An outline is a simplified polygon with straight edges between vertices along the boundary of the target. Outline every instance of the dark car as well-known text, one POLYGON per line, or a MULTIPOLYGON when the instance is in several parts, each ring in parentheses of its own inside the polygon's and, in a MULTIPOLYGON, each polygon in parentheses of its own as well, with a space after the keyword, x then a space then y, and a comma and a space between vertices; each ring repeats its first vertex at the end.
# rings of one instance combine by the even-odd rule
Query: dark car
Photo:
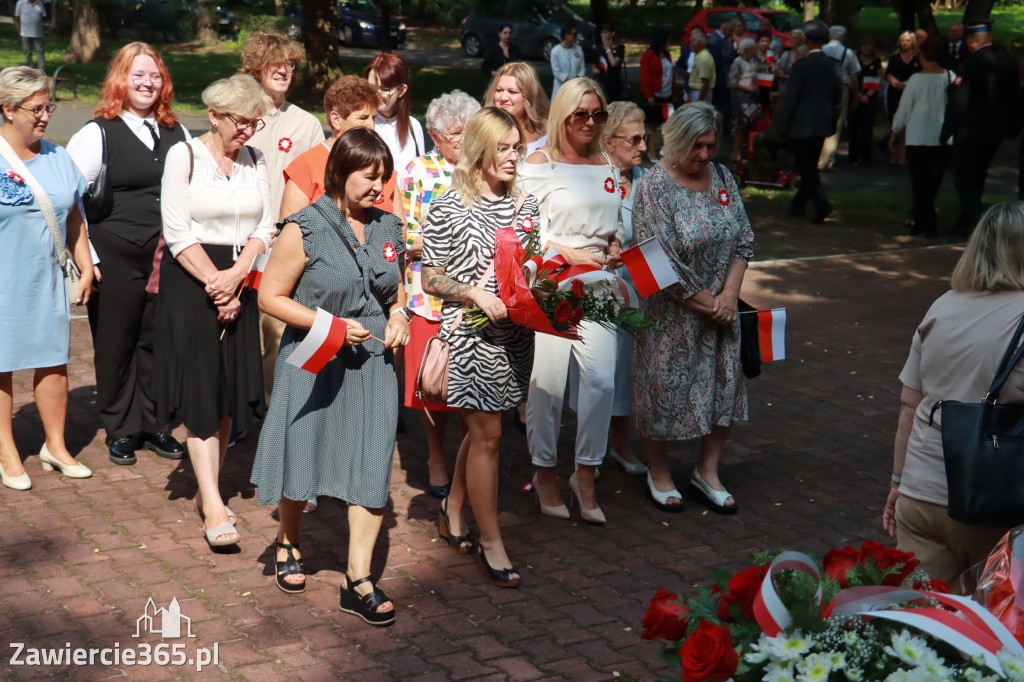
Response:
MULTIPOLYGON (((363 45, 374 47, 380 45, 383 20, 380 7, 372 0, 341 0, 338 4, 338 36, 341 43, 347 46, 363 45)), ((392 47, 401 47, 406 41, 406 25, 402 22, 391 18, 390 34, 392 47)))
POLYGON ((724 23, 736 19, 738 15, 743 19, 752 37, 756 37, 761 25, 761 17, 766 17, 771 23, 773 36, 780 39, 784 48, 791 48, 790 31, 801 28, 802 20, 793 15, 783 11, 757 8, 741 7, 722 7, 703 10, 694 15, 688 23, 683 33, 681 44, 685 46, 689 44, 689 31, 696 26, 701 26, 709 34, 724 23))
POLYGON ((512 25, 511 42, 527 57, 549 61, 551 49, 561 41, 561 28, 564 23, 574 23, 578 30, 578 43, 589 60, 595 59, 597 30, 594 24, 584 20, 564 3, 556 0, 498 0, 494 3, 474 9, 462 22, 461 37, 462 47, 469 57, 481 57, 491 46, 498 44, 498 30, 505 23, 512 25))

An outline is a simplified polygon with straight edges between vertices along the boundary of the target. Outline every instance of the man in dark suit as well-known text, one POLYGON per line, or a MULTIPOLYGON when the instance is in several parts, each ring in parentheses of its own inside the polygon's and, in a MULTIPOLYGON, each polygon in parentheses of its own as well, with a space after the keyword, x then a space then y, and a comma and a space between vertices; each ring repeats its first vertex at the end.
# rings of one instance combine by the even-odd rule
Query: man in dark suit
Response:
POLYGON ((814 204, 814 222, 821 223, 832 210, 822 185, 817 165, 825 138, 834 133, 842 107, 843 85, 838 63, 826 55, 821 48, 829 38, 827 23, 813 19, 802 26, 809 51, 808 55, 794 64, 781 105, 775 117, 778 132, 790 138, 795 168, 800 174, 800 187, 791 204, 790 215, 804 217, 808 200, 814 204))
POLYGON ((953 137, 953 166, 954 184, 961 206, 961 212, 954 229, 954 234, 966 237, 977 222, 984 209, 981 199, 989 166, 1002 141, 1017 134, 1019 128, 1014 107, 1020 83, 1019 63, 1010 55, 992 44, 992 22, 981 21, 967 24, 966 39, 971 55, 964 62, 949 91, 945 118, 940 137, 942 144, 953 137))
POLYGON ((730 132, 728 128, 731 110, 731 94, 728 84, 728 76, 731 65, 736 56, 736 52, 728 38, 732 31, 734 21, 728 21, 713 31, 707 38, 707 49, 715 61, 716 67, 716 82, 712 94, 712 103, 723 116, 723 137, 727 140, 731 139, 730 132))
POLYGON ((970 54, 966 41, 964 39, 964 24, 954 23, 949 26, 947 33, 947 46, 940 63, 942 67, 951 70, 955 72, 959 72, 961 66, 970 54))

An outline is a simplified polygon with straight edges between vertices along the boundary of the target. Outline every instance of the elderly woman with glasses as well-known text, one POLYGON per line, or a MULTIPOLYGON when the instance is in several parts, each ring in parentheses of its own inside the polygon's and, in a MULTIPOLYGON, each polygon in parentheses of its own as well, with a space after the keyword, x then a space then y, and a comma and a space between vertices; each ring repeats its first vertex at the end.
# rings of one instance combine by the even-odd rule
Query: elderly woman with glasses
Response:
POLYGON ((732 514, 738 510, 737 503, 719 481, 718 465, 732 422, 747 420, 747 391, 741 373, 738 298, 747 263, 752 257, 753 233, 736 185, 729 171, 713 164, 721 135, 721 114, 708 102, 697 102, 680 107, 664 125, 665 158, 646 173, 635 189, 633 220, 634 237, 638 242, 656 236, 680 281, 644 299, 640 308, 662 326, 636 334, 633 347, 633 405, 635 429, 644 439, 650 465, 648 491, 657 508, 675 513, 683 510, 682 496, 673 484, 668 455, 668 442, 701 438, 699 462, 690 475, 690 485, 715 513, 732 514))
POLYGON ((187 448, 198 483, 197 512, 205 522, 204 533, 211 548, 237 544, 239 537, 231 521, 233 514, 222 501, 218 484, 233 419, 240 429, 247 429, 253 416, 265 412, 256 295, 242 284, 256 256, 269 248, 274 226, 267 167, 262 153, 246 143, 264 124, 260 117, 267 111, 261 87, 251 76, 241 74, 212 83, 201 93, 212 129, 198 138, 175 145, 167 154, 162 182, 161 205, 166 252, 162 261, 155 322, 154 383, 157 423, 182 420, 186 428, 187 448))
MULTIPOLYGON (((595 81, 583 77, 565 82, 552 101, 548 127, 548 144, 529 156, 520 171, 523 187, 540 201, 540 239, 542 251, 554 246, 571 265, 618 266, 624 237, 619 214, 622 202, 620 172, 601 145, 608 113, 602 89, 595 81)), ((556 471, 558 434, 570 355, 579 365, 579 403, 576 445, 576 472, 568 480, 573 496, 579 501, 583 520, 595 524, 605 524, 605 516, 597 503, 594 485, 595 471, 604 459, 612 410, 617 332, 598 324, 584 322, 577 328, 581 339, 576 341, 543 334, 537 335, 535 357, 526 412, 527 440, 536 472, 533 481, 542 514, 567 520, 570 516, 559 491, 556 471)))
MULTIPOLYGON (((417 370, 421 362, 424 344, 439 331, 443 300, 424 292, 422 285, 422 225, 428 214, 431 202, 451 185, 453 171, 461 156, 464 132, 468 122, 481 107, 477 101, 459 89, 432 100, 427 109, 426 116, 428 132, 435 146, 434 151, 415 159, 401 172, 398 184, 402 206, 395 211, 404 219, 407 254, 405 285, 410 322, 411 340, 405 352, 406 371, 404 405, 410 409, 423 410, 424 406, 415 394, 417 370)), ((443 445, 448 418, 447 412, 456 409, 432 404, 427 406, 433 415, 430 419, 424 411, 423 422, 428 441, 429 454, 427 464, 428 494, 439 499, 445 498, 451 488, 443 445)))
POLYGON ((43 139, 55 105, 50 102, 50 83, 44 73, 28 67, 9 67, 0 72, 0 106, 2 113, 0 171, 0 325, 5 339, 0 345, 0 479, 5 487, 17 490, 31 489, 31 480, 23 466, 13 437, 13 371, 33 369, 36 403, 46 436, 39 454, 45 470, 58 469, 69 477, 84 478, 92 475, 88 466, 76 462, 68 451, 64 438, 68 385, 67 370, 70 348, 70 308, 54 240, 31 181, 12 167, 20 160, 49 196, 63 241, 83 272, 73 303, 87 303, 94 274, 84 224, 77 205, 87 188, 86 181, 63 148, 43 139))

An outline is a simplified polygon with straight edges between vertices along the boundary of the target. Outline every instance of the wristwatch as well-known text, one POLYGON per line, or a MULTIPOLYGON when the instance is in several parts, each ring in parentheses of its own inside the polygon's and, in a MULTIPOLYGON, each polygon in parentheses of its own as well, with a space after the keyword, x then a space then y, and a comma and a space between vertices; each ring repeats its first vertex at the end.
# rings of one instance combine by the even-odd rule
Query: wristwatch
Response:
POLYGON ((389 317, 394 315, 397 313, 401 313, 406 319, 410 323, 412 314, 408 308, 404 307, 399 308, 391 311, 389 317))

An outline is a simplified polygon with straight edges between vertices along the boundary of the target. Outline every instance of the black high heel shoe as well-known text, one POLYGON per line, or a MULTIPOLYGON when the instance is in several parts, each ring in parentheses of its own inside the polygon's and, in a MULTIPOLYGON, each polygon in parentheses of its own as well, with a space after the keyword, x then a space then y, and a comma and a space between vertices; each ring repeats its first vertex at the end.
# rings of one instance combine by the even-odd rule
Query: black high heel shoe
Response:
POLYGON ((519 587, 520 577, 512 578, 512 574, 518 574, 518 570, 514 567, 503 569, 495 569, 491 567, 485 556, 483 545, 478 543, 478 557, 481 569, 485 576, 492 585, 502 588, 515 588, 519 587))
POLYGON ((451 482, 440 486, 437 486, 430 484, 430 470, 428 465, 425 471, 428 485, 427 490, 428 494, 434 498, 444 500, 450 492, 451 486, 451 482))
POLYGON ((386 594, 373 584, 369 575, 354 582, 345 574, 346 586, 341 588, 340 595, 340 610, 358 617, 370 625, 381 627, 393 624, 395 620, 395 613, 394 606, 390 611, 378 612, 378 608, 385 603, 391 601, 386 594), (354 587, 370 581, 372 591, 362 596, 355 592, 354 587))
POLYGON ((303 569, 299 561, 294 554, 294 550, 300 548, 296 543, 295 545, 275 542, 276 549, 286 549, 286 561, 281 561, 277 560, 275 551, 276 580, 276 584, 283 592, 291 594, 296 594, 304 592, 306 588, 306 583, 305 576, 301 582, 289 582, 284 579, 289 576, 304 574, 303 569))
POLYGON ((439 536, 447 542, 450 549, 457 554, 466 555, 472 551, 473 542, 469 534, 457 536, 452 533, 446 510, 447 506, 447 498, 446 496, 440 505, 438 528, 439 536))

